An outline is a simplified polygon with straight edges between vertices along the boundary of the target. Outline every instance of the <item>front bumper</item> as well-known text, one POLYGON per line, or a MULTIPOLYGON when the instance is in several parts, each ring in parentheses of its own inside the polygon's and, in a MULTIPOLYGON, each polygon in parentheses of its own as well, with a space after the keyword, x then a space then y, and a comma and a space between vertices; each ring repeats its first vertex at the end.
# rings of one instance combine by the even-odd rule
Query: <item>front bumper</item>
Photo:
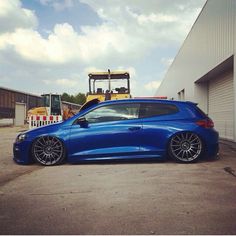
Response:
POLYGON ((30 152, 30 142, 25 141, 18 143, 19 142, 15 142, 13 145, 13 159, 16 163, 21 164, 28 164, 32 163, 32 160, 30 152))

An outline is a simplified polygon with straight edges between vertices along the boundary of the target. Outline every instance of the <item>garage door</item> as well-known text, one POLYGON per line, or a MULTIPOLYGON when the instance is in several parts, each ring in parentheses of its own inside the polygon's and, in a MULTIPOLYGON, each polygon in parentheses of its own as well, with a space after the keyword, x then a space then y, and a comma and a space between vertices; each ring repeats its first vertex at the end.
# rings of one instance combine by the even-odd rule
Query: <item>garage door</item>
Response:
POLYGON ((209 81, 208 102, 209 115, 213 120, 214 121, 216 130, 218 130, 220 137, 228 139, 233 140, 234 126, 234 116, 233 112, 234 108, 233 83, 233 72, 228 72, 220 76, 209 81))
POLYGON ((16 103, 15 108, 15 125, 18 126, 24 125, 26 113, 26 107, 24 103, 16 103))

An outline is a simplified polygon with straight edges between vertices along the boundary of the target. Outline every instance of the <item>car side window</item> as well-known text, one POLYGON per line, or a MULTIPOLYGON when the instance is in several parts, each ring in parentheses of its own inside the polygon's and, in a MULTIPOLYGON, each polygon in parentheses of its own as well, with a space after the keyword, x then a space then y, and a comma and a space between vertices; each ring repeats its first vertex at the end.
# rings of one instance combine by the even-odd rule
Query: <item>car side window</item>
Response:
POLYGON ((88 113, 84 116, 89 123, 96 123, 114 121, 125 120, 138 118, 139 110, 140 105, 138 104, 127 103, 125 104, 118 104, 106 105, 102 107, 100 107, 88 113))
POLYGON ((171 114, 177 113, 179 111, 177 107, 176 106, 172 104, 168 104, 160 103, 154 102, 156 103, 145 103, 141 104, 140 110, 140 114, 139 116, 140 118, 144 118, 156 116, 171 114))

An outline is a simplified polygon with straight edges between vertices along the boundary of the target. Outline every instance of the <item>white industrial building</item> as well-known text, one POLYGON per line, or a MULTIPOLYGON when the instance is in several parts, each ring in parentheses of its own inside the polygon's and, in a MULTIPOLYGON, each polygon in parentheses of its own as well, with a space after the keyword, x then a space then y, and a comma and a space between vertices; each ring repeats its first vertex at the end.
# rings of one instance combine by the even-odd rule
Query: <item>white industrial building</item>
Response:
POLYGON ((158 90, 156 95, 161 96, 166 96, 170 99, 179 100, 193 101, 198 103, 200 108, 206 112, 213 120, 216 128, 220 132, 220 137, 236 141, 236 62, 235 58, 236 48, 236 0, 208 0, 202 10, 188 35, 173 62, 166 74, 158 90))

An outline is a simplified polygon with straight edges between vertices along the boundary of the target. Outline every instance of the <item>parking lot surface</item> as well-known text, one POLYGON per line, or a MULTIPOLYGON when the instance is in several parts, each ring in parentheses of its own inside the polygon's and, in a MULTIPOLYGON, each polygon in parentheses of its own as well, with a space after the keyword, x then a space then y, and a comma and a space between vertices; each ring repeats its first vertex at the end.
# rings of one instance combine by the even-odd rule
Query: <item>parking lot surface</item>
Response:
POLYGON ((178 164, 171 161, 161 162, 147 161, 137 162, 108 162, 74 165, 68 164, 51 167, 43 167, 37 164, 25 166, 16 165, 12 160, 12 144, 17 133, 25 128, 0 128, 0 234, 236 234, 236 148, 235 144, 227 142, 221 142, 219 160, 203 160, 195 164, 178 164))

